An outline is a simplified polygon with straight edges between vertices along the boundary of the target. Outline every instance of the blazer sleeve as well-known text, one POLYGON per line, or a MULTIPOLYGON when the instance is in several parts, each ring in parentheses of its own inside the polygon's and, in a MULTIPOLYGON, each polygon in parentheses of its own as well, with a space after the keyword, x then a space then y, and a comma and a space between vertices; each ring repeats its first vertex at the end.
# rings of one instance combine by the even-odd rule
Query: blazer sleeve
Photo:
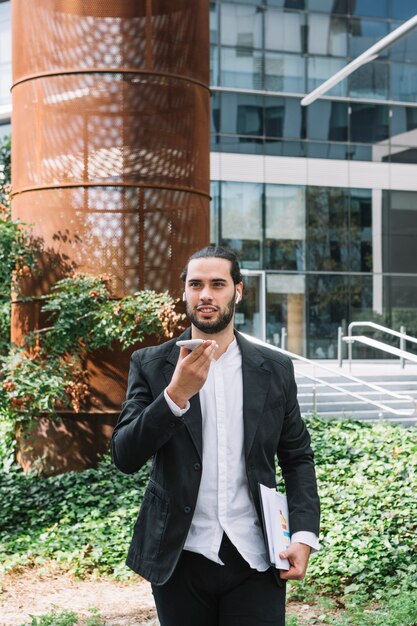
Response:
POLYGON ((297 396, 297 388, 294 375, 294 368, 291 360, 289 360, 285 415, 284 422, 278 446, 277 455, 285 483, 289 509, 290 521, 290 526, 292 534, 299 531, 309 531, 319 535, 320 517, 320 508, 314 464, 314 459, 309 432, 301 416, 297 396))
POLYGON ((111 448, 113 461, 117 468, 128 474, 136 472, 180 429, 184 427, 184 421, 172 413, 164 397, 163 391, 155 397, 152 391, 152 387, 149 381, 153 374, 157 374, 155 370, 160 364, 159 358, 147 364, 142 364, 143 350, 133 353, 130 364, 126 400, 122 406, 122 410, 112 436, 111 448))

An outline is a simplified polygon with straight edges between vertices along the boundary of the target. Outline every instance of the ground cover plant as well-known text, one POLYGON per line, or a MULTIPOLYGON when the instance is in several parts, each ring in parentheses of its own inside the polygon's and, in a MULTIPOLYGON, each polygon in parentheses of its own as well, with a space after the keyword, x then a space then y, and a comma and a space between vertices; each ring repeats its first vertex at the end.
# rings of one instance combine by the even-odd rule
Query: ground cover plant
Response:
MULTIPOLYGON (((306 581, 295 585, 292 594, 294 598, 308 596, 309 590, 334 596, 381 599, 387 593, 408 594, 417 589, 416 527, 417 521, 417 448, 415 430, 381 423, 373 426, 351 421, 326 420, 316 417, 308 420, 316 456, 317 470, 322 506, 322 550, 312 558, 306 581)), ((109 575, 123 578, 129 576, 124 561, 133 526, 144 490, 148 472, 146 467, 134 476, 123 475, 112 466, 109 458, 104 458, 97 469, 46 477, 23 473, 10 460, 10 453, 5 462, 0 483, 0 498, 2 505, 0 528, 0 562, 4 571, 20 566, 46 563, 51 560, 78 576, 109 575)))
POLYGON ((53 609, 49 613, 38 616, 30 616, 30 622, 26 622, 20 626, 105 626, 104 622, 100 617, 99 612, 95 610, 90 611, 91 615, 85 619, 80 621, 76 613, 72 611, 61 611, 58 609, 53 609))

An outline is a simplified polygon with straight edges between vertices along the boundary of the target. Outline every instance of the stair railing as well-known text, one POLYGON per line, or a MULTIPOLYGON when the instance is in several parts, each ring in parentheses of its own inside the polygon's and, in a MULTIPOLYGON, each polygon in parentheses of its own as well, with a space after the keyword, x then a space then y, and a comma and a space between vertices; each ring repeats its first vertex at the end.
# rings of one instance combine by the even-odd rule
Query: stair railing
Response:
POLYGON ((340 367, 343 362, 341 340, 348 344, 348 348, 349 370, 351 370, 352 360, 352 348, 354 341, 392 355, 399 356, 402 369, 406 360, 412 361, 417 363, 417 355, 405 350, 406 341, 417 344, 417 338, 407 335, 404 327, 397 331, 369 321, 359 321, 355 322, 351 322, 348 327, 348 336, 341 336, 341 330, 339 327, 338 338, 338 362, 340 367), (400 339, 400 349, 383 341, 373 339, 364 335, 353 335, 352 329, 359 326, 373 328, 400 339))
MULTIPOLYGON (((410 396, 393 392, 377 385, 340 371, 340 370, 317 362, 284 349, 268 343, 244 333, 239 333, 245 338, 255 344, 261 345, 270 349, 286 355, 295 360, 310 364, 313 368, 314 375, 309 375, 303 372, 304 377, 322 385, 327 386, 363 402, 374 406, 388 413, 400 416, 412 416, 417 415, 417 400, 410 396), (369 398, 359 393, 354 392, 322 378, 315 376, 315 369, 318 368, 330 372, 336 376, 344 378, 352 382, 358 383, 370 389, 377 391, 382 394, 403 402, 411 403, 413 408, 411 410, 395 409, 383 403, 369 398)), ((314 412, 316 408, 316 387, 314 387, 313 392, 314 412)), ((383 417, 382 412, 379 417, 383 417)))

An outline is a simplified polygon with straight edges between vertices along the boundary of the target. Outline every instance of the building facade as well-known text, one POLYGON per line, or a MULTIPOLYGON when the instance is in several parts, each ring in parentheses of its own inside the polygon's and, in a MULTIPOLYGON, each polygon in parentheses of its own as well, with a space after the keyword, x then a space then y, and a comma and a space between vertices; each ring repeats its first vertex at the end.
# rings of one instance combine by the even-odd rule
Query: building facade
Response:
MULTIPOLYGON (((303 96, 417 12, 415 0, 248 0, 238 2, 219 0, 210 4, 212 106, 211 111, 211 242, 229 246, 238 253, 245 271, 246 296, 237 313, 238 328, 281 346, 284 328, 288 349, 311 358, 336 358, 338 326, 346 328, 350 321, 375 321, 398 329, 403 324, 410 334, 417 335, 417 28, 306 108, 299 104, 303 96)), ((10 2, 0 2, 0 136, 10 132, 11 96, 11 53, 10 2)), ((362 357, 378 356, 364 349, 362 357)))
MULTIPOLYGON (((359 69, 314 103, 301 108, 302 97, 417 12, 415 0, 253 0, 234 2, 223 0, 211 3, 212 133, 211 157, 212 201, 211 240, 235 248, 246 268, 249 300, 242 303, 239 318, 242 328, 279 345, 283 327, 287 333, 287 348, 311 358, 336 358, 338 326, 346 328, 350 321, 375 321, 398 329, 403 324, 411 334, 417 335, 417 32, 415 29, 372 62, 359 69)), ((362 356, 377 356, 364 349, 362 356)))

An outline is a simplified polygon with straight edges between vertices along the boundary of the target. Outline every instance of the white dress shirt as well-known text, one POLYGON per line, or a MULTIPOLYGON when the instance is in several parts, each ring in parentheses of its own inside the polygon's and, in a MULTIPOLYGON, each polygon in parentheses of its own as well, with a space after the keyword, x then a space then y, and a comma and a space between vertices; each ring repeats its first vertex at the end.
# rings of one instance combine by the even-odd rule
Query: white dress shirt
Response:
MULTIPOLYGON (((191 525, 185 544, 184 549, 201 554, 214 562, 223 564, 218 555, 224 531, 251 568, 264 572, 269 566, 263 535, 247 480, 244 453, 243 398, 242 375, 242 357, 235 338, 225 353, 211 363, 209 373, 203 388, 199 391, 202 416, 202 476, 196 506, 191 525)), ((293 534, 291 540, 305 543, 315 550, 319 548, 317 536, 312 532, 302 531, 293 534)), ((165 398, 174 414, 181 416, 189 409, 189 404, 182 410, 171 400, 165 390, 165 398)))

